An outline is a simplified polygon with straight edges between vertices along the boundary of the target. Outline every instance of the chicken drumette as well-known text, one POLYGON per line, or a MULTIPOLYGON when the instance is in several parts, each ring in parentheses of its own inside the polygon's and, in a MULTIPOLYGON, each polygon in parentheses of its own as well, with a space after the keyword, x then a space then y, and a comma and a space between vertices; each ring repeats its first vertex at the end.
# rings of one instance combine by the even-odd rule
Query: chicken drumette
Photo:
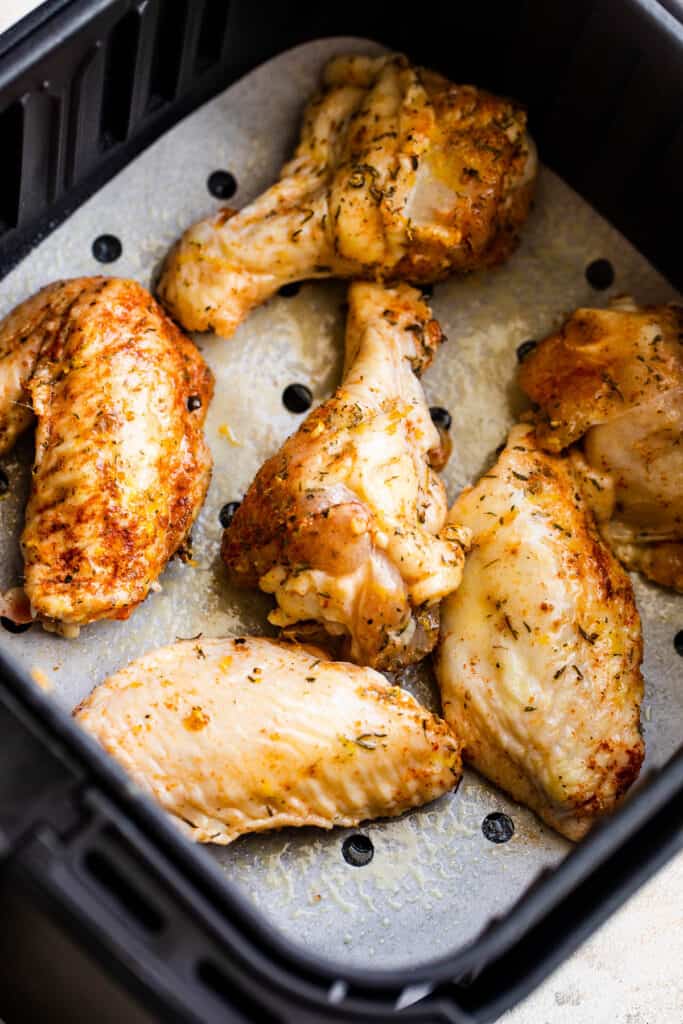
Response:
POLYGON ((95 277, 56 282, 21 304, 0 325, 0 455, 10 449, 19 434, 37 417, 35 461, 21 544, 25 562, 25 587, 33 613, 47 627, 74 636, 82 625, 103 618, 126 618, 144 598, 172 555, 184 544, 203 499, 210 479, 211 459, 201 431, 213 388, 212 375, 193 344, 172 323, 145 289, 133 281, 95 277))
POLYGON ((269 616, 272 623, 285 627, 304 622, 320 622, 329 634, 346 638, 346 655, 357 662, 391 670, 418 660, 434 647, 438 634, 438 601, 459 585, 463 563, 462 534, 454 523, 446 524, 447 507, 443 484, 431 467, 444 461, 440 437, 432 422, 417 374, 428 365, 443 335, 417 291, 403 284, 392 290, 379 285, 356 283, 350 288, 344 381, 333 396, 310 414, 301 427, 260 470, 223 538, 222 555, 234 579, 274 594, 279 607, 269 616))
POLYGON ((298 151, 282 170, 279 182, 237 214, 227 208, 189 228, 168 256, 159 285, 159 297, 188 330, 213 330, 228 337, 249 311, 287 282, 328 275, 422 282, 438 281, 454 271, 466 271, 501 262, 510 252, 529 207, 536 170, 535 150, 525 130, 526 115, 518 105, 470 86, 456 86, 438 74, 413 66, 403 57, 336 57, 325 69, 323 90, 307 107, 298 151))
POLYGON ((641 631, 630 580, 599 537, 570 458, 545 454, 537 444, 532 426, 516 426, 495 466, 459 498, 450 514, 474 534, 460 587, 442 606, 442 639, 436 664, 445 716, 462 741, 464 759, 569 838, 580 839, 597 816, 609 811, 637 776, 645 752, 639 729, 639 708, 643 692, 641 631))
POLYGON ((524 362, 519 375, 522 388, 539 407, 536 430, 541 446, 554 453, 573 445, 571 452, 604 537, 623 563, 661 584, 683 591, 683 307, 625 308, 624 302, 618 310, 578 309, 557 333, 543 340, 524 362))
POLYGON ((155 797, 189 837, 201 842, 229 843, 242 834, 290 826, 351 826, 369 818, 394 815, 439 797, 454 787, 461 773, 458 743, 444 722, 432 715, 404 690, 389 686, 382 676, 370 669, 331 661, 319 650, 254 638, 190 640, 147 654, 101 684, 75 712, 78 722, 90 731, 145 790, 155 797))

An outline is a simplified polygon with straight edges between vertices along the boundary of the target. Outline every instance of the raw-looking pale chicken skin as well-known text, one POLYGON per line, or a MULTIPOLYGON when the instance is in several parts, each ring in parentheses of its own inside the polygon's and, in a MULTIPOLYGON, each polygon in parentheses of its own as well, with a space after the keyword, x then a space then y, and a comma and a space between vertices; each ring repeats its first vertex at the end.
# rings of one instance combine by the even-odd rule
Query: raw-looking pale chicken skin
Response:
POLYGON ((471 86, 456 86, 441 76, 410 64, 404 56, 375 57, 344 56, 333 59, 325 69, 322 90, 307 106, 298 148, 276 184, 238 213, 227 208, 189 228, 169 254, 159 284, 159 296, 178 321, 190 330, 214 330, 227 338, 250 311, 285 284, 307 278, 331 276, 433 283, 456 271, 467 271, 501 262, 510 254, 529 208, 536 172, 536 151, 525 131, 526 113, 517 105, 471 86))
POLYGON ((626 567, 640 571, 658 583, 683 591, 683 306, 639 308, 622 302, 619 310, 578 309, 557 332, 541 342, 522 365, 519 384, 539 407, 536 431, 542 446, 553 453, 572 445, 572 455, 604 537, 626 567))
POLYGON ((140 658, 98 686, 75 712, 76 718, 173 817, 187 835, 197 841, 228 844, 242 834, 292 826, 351 826, 375 817, 394 816, 445 794, 458 783, 461 769, 458 743, 446 724, 371 669, 331 661, 318 649, 254 638, 198 639, 169 646, 140 658))
POLYGON ((393 670, 421 659, 434 647, 438 634, 438 601, 459 586, 467 534, 447 520, 446 490, 431 466, 443 464, 443 444, 430 416, 418 374, 428 365, 443 335, 417 290, 402 284, 393 289, 357 282, 350 287, 344 380, 333 396, 309 415, 300 428, 260 470, 223 537, 222 556, 234 580, 244 585, 259 586, 276 597, 278 608, 269 616, 272 623, 285 628, 319 622, 330 635, 345 638, 344 655, 357 663, 393 670))
POLYGON ((214 385, 211 374, 194 345, 174 325, 146 290, 133 281, 96 277, 53 283, 18 307, 0 325, 0 452, 9 450, 19 433, 37 419, 34 468, 21 545, 25 563, 25 588, 33 612, 46 627, 74 636, 83 625, 102 618, 126 618, 144 598, 172 555, 184 544, 207 490, 212 461, 201 430, 214 385))
POLYGON ((464 759, 569 839, 579 840, 598 816, 611 810, 638 775, 644 752, 638 712, 643 693, 641 629, 630 580, 600 538, 568 457, 546 455, 538 446, 531 426, 513 427, 506 446, 495 466, 457 500, 451 515, 473 531, 472 545, 459 589, 442 605, 442 638, 436 662, 444 714, 461 741, 464 759))

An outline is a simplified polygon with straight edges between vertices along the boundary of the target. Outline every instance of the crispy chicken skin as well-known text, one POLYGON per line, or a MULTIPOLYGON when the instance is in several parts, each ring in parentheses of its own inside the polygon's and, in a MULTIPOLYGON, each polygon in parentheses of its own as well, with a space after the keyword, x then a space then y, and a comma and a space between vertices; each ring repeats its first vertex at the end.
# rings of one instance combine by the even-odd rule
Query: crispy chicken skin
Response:
POLYGON ((572 454, 604 537, 627 568, 638 570, 657 582, 683 592, 683 307, 622 308, 617 310, 578 309, 557 333, 543 340, 520 367, 520 386, 538 406, 537 435, 542 446, 552 453, 573 445, 572 454))
POLYGON ((536 172, 535 147, 525 132, 526 115, 518 105, 470 86, 456 86, 438 74, 411 65, 404 56, 335 58, 326 66, 322 90, 307 106, 298 149, 282 171, 278 182, 238 213, 226 208, 189 228, 168 256, 159 285, 159 297, 182 325, 191 330, 212 330, 229 337, 251 309, 289 282, 328 275, 385 280, 437 281, 456 271, 468 271, 503 261, 514 247, 517 231, 527 216, 536 172))
POLYGON ((640 623, 629 578, 600 539, 569 459, 541 451, 531 426, 516 426, 495 466, 458 499, 450 515, 472 530, 473 537, 460 588, 442 605, 442 639, 436 661, 444 714, 463 744, 463 757, 488 778, 535 811, 547 823, 572 840, 580 839, 599 815, 610 811, 637 776, 645 752, 638 724, 643 685, 640 669, 642 650, 640 623))
POLYGON ((75 712, 76 718, 195 841, 228 844, 242 834, 292 826, 350 826, 377 816, 393 816, 443 795, 457 784, 461 771, 458 743, 446 724, 418 704, 407 692, 391 686, 374 670, 331 661, 319 650, 262 639, 201 639, 172 645, 142 657, 97 687, 75 712))
POLYGON ((222 556, 234 580, 273 593, 279 606, 270 616, 271 623, 284 627, 313 621, 321 624, 329 634, 346 638, 345 656, 357 663, 392 670, 419 660, 434 647, 438 634, 438 601, 459 585, 464 557, 456 524, 446 525, 447 507, 444 486, 429 464, 442 461, 439 435, 432 422, 417 374, 428 365, 443 335, 417 291, 403 284, 392 290, 375 284, 355 283, 350 288, 344 381, 332 397, 308 416, 301 427, 261 469, 223 537, 222 556))
POLYGON ((37 416, 35 463, 21 544, 25 562, 25 588, 34 613, 46 627, 75 636, 80 626, 102 618, 126 618, 144 598, 170 558, 184 542, 205 496, 212 463, 201 429, 213 388, 212 376, 195 347, 166 316, 146 290, 133 281, 96 277, 53 283, 18 307, 0 325, 0 451, 7 452, 20 432, 37 416))

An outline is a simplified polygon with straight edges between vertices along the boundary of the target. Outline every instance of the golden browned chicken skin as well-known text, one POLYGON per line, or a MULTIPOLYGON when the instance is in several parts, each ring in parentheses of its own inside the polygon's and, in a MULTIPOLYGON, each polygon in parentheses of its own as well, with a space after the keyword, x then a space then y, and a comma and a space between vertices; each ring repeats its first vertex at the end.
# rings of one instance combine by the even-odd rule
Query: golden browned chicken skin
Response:
POLYGON ((498 462, 456 501, 451 513, 457 523, 472 530, 472 548, 467 557, 461 585, 442 605, 442 636, 436 663, 444 714, 463 743, 463 758, 570 839, 580 839, 598 816, 611 811, 638 774, 644 753, 639 714, 643 691, 641 629, 630 580, 598 534, 570 458, 542 452, 531 425, 514 426, 498 462))
POLYGON ((557 333, 543 340, 521 366, 520 385, 538 407, 537 434, 541 445, 554 453, 571 446, 576 468, 580 473, 603 536, 623 563, 663 585, 683 591, 683 308, 678 306, 616 309, 578 309, 557 333))
POLYGON ((189 640, 146 654, 103 682, 75 711, 76 721, 89 730, 144 790, 157 799, 188 836, 199 842, 229 843, 242 834, 292 826, 351 826, 373 817, 397 815, 445 794, 459 782, 461 765, 457 740, 444 722, 428 712, 406 690, 391 686, 374 670, 332 661, 320 650, 258 638, 189 640))
POLYGON ((455 271, 468 271, 500 262, 509 255, 529 208, 536 170, 535 148, 525 131, 526 117, 522 107, 471 86, 456 86, 440 75, 415 66, 401 55, 374 58, 354 56, 335 57, 325 68, 322 91, 308 105, 296 154, 283 168, 278 182, 238 213, 226 208, 189 228, 168 256, 159 285, 159 297, 182 325, 191 330, 213 330, 228 337, 249 312, 286 283, 312 277, 337 276, 434 283, 455 271))
POLYGON ((37 416, 35 463, 21 544, 25 562, 25 587, 33 613, 47 627, 74 636, 82 625, 103 618, 126 618, 144 598, 172 555, 184 544, 208 487, 212 461, 201 430, 213 388, 212 375, 194 346, 164 313, 149 293, 136 282, 95 276, 51 284, 14 310, 0 325, 0 453, 7 451, 21 431, 37 416))
POLYGON ((301 427, 260 470, 223 538, 222 556, 233 578, 243 585, 258 586, 275 596, 279 607, 269 618, 274 624, 300 632, 301 623, 319 622, 330 635, 345 638, 345 656, 358 663, 391 670, 419 660, 434 647, 438 634, 438 602, 459 584, 464 557, 457 525, 446 525, 447 507, 444 486, 431 466, 443 462, 440 436, 432 422, 417 374, 428 365, 443 335, 417 291, 403 284, 393 289, 358 282, 350 287, 344 381, 333 396, 309 415, 301 427))

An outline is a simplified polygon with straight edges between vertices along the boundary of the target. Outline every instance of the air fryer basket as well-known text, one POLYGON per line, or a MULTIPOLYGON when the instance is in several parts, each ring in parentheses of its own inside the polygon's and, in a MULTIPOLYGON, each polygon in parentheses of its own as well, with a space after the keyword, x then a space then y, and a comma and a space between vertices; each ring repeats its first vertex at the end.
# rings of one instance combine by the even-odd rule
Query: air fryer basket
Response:
MULTIPOLYGON (((406 819, 364 827, 377 852, 370 869, 347 867, 339 852, 346 832, 320 836, 309 831, 248 839, 214 856, 188 848, 90 743, 8 663, 1 695, 5 749, 0 797, 0 827, 6 838, 0 881, 8 910, 4 964, 12 963, 5 1013, 24 1002, 37 949, 60 947, 46 966, 43 988, 54 1016, 56 991, 71 1019, 89 1019, 85 1006, 107 1019, 135 1019, 123 992, 163 1019, 387 1020, 395 1009, 414 1020, 489 1020, 522 995, 681 843, 683 763, 672 760, 608 823, 510 905, 542 869, 558 863, 569 847, 528 813, 469 775, 457 795, 406 819), (511 844, 493 847, 481 836, 481 817, 494 810, 510 814, 517 829, 511 844), (80 979, 70 1011, 66 967, 80 979), (267 916, 254 917, 253 900, 267 916)), ((294 138, 298 111, 327 55, 370 43, 332 38, 283 54, 185 120, 103 189, 101 184, 182 114, 271 52, 338 28, 376 38, 450 74, 518 95, 529 103, 541 155, 592 199, 674 280, 671 213, 681 186, 671 167, 681 142, 675 95, 681 68, 681 28, 658 6, 624 3, 625 40, 615 40, 606 5, 510 4, 498 20, 467 10, 449 30, 448 15, 435 8, 433 23, 404 29, 383 5, 338 16, 261 4, 262 17, 242 3, 56 2, 23 38, 20 25, 6 45, 0 103, 15 187, 5 192, 0 252, 6 269, 94 189, 101 190, 13 271, 3 283, 3 311, 49 278, 99 270, 89 248, 98 233, 119 233, 124 253, 110 271, 148 281, 164 249, 185 223, 212 207, 204 182, 220 166, 235 173, 239 206, 271 180, 294 138), (646 86, 657 67, 659 130, 635 124, 632 154, 618 165, 622 105, 646 86), (601 64, 601 88, 585 110, 593 65, 607 55, 619 88, 601 64), (656 156, 644 157, 656 136, 656 156)), ((283 385, 300 378, 321 398, 336 381, 344 287, 334 282, 309 286, 256 312, 232 342, 198 339, 220 382, 206 429, 217 461, 214 484, 196 530, 197 568, 173 565, 162 579, 163 589, 126 623, 100 624, 69 644, 39 632, 0 638, 1 649, 53 677, 56 702, 67 709, 109 670, 175 635, 263 630, 265 599, 237 599, 214 564, 220 504, 241 494, 258 464, 296 424, 279 401, 283 385), (216 442, 219 425, 228 420, 242 446, 216 442)), ((425 382, 431 402, 452 407, 456 456, 448 470, 450 497, 476 473, 501 438, 520 397, 510 391, 516 343, 547 330, 565 310, 627 290, 643 301, 666 301, 676 294, 623 239, 549 171, 543 170, 537 205, 519 252, 503 271, 437 287, 432 301, 452 343, 425 382), (592 292, 582 273, 587 261, 608 255, 618 272, 614 289, 602 295, 592 292)), ((681 601, 638 582, 648 650, 645 726, 650 768, 663 764, 677 745, 683 697, 672 639, 680 619, 681 601)), ((0 544, 6 586, 20 567, 15 540, 26 485, 27 443, 7 465, 14 487, 3 504, 0 544)), ((427 701, 434 698, 425 672, 407 681, 427 701)))

